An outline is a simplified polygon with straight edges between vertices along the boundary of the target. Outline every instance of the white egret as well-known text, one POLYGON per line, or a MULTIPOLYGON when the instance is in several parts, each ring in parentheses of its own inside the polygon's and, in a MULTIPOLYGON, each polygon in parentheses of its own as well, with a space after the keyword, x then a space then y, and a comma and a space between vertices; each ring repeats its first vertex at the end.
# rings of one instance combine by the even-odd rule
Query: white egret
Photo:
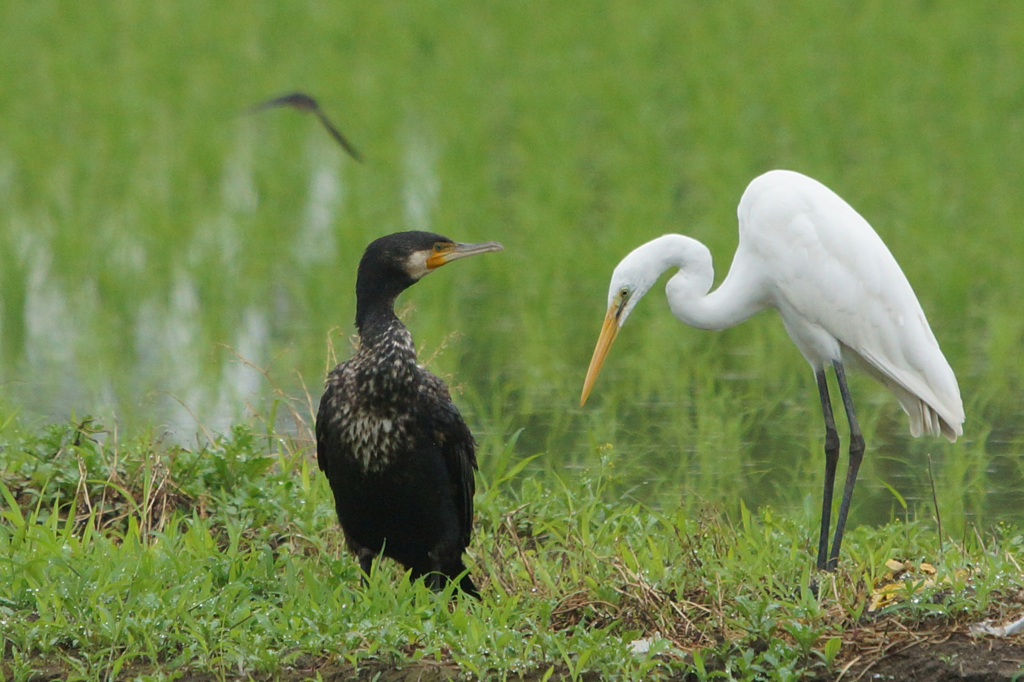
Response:
POLYGON ((692 238, 674 234, 664 235, 635 249, 621 261, 612 274, 604 323, 586 377, 580 405, 584 404, 611 345, 635 305, 667 269, 678 268, 665 287, 671 312, 682 322, 701 329, 720 330, 736 325, 763 309, 774 308, 780 313, 786 330, 815 373, 825 424, 825 478, 817 562, 818 569, 835 570, 864 444, 846 383, 845 368, 849 364, 865 370, 893 393, 909 417, 911 435, 944 435, 952 442, 962 433, 964 413, 956 377, 941 351, 912 288, 891 253, 866 220, 836 194, 817 181, 794 171, 773 170, 752 180, 738 204, 739 242, 727 277, 713 293, 713 260, 707 247, 692 238), (830 555, 828 541, 835 474, 840 446, 824 372, 829 364, 834 368, 850 428, 849 466, 830 555))

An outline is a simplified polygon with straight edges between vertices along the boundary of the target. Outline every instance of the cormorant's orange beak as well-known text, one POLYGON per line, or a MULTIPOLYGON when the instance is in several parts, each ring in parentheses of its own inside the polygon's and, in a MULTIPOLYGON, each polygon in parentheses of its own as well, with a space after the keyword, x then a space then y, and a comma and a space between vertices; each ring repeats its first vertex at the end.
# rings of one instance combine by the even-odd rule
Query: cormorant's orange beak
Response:
POLYGON ((581 408, 585 403, 619 329, 618 319, 623 306, 613 303, 608 309, 588 370, 583 388, 581 400, 581 408))
POLYGON ((432 252, 427 258, 425 262, 428 272, 454 260, 466 257, 489 252, 502 251, 504 246, 495 241, 481 243, 438 243, 432 252))

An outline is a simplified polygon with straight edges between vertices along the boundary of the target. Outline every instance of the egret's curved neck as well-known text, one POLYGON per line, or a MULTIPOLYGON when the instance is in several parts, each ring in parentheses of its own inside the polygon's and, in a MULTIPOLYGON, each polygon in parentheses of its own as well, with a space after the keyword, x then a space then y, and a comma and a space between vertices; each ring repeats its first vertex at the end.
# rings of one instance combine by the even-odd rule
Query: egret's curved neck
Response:
POLYGON ((674 238, 664 243, 666 259, 669 263, 666 267, 678 266, 679 270, 666 284, 666 295, 673 314, 681 321, 696 328, 714 330, 722 330, 740 323, 768 306, 765 287, 753 268, 737 252, 727 277, 714 292, 709 293, 714 277, 712 258, 709 250, 699 241, 680 235, 665 235, 674 238))

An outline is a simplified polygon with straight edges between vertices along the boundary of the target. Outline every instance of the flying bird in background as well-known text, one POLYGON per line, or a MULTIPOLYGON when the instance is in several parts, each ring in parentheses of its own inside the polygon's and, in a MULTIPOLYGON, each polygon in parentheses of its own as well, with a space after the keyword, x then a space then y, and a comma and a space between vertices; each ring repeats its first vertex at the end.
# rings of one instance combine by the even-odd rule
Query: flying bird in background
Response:
POLYGON ((247 109, 244 113, 255 114, 272 108, 289 107, 314 114, 330 134, 353 159, 360 163, 364 162, 362 157, 354 146, 327 117, 323 112, 318 103, 313 97, 301 92, 293 92, 255 105, 247 109))

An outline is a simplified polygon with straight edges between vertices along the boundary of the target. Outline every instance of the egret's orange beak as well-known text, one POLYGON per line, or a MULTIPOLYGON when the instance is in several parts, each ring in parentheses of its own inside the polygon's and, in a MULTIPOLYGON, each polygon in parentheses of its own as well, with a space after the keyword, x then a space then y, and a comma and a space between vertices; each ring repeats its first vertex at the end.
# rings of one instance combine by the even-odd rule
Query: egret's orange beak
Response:
POLYGON ((427 271, 431 271, 454 260, 483 253, 503 250, 503 246, 495 241, 481 243, 456 243, 446 244, 439 250, 435 249, 426 260, 427 271))
POLYGON ((617 334, 619 329, 618 318, 623 306, 614 304, 608 309, 586 376, 581 398, 581 407, 585 404, 594 382, 617 334))

